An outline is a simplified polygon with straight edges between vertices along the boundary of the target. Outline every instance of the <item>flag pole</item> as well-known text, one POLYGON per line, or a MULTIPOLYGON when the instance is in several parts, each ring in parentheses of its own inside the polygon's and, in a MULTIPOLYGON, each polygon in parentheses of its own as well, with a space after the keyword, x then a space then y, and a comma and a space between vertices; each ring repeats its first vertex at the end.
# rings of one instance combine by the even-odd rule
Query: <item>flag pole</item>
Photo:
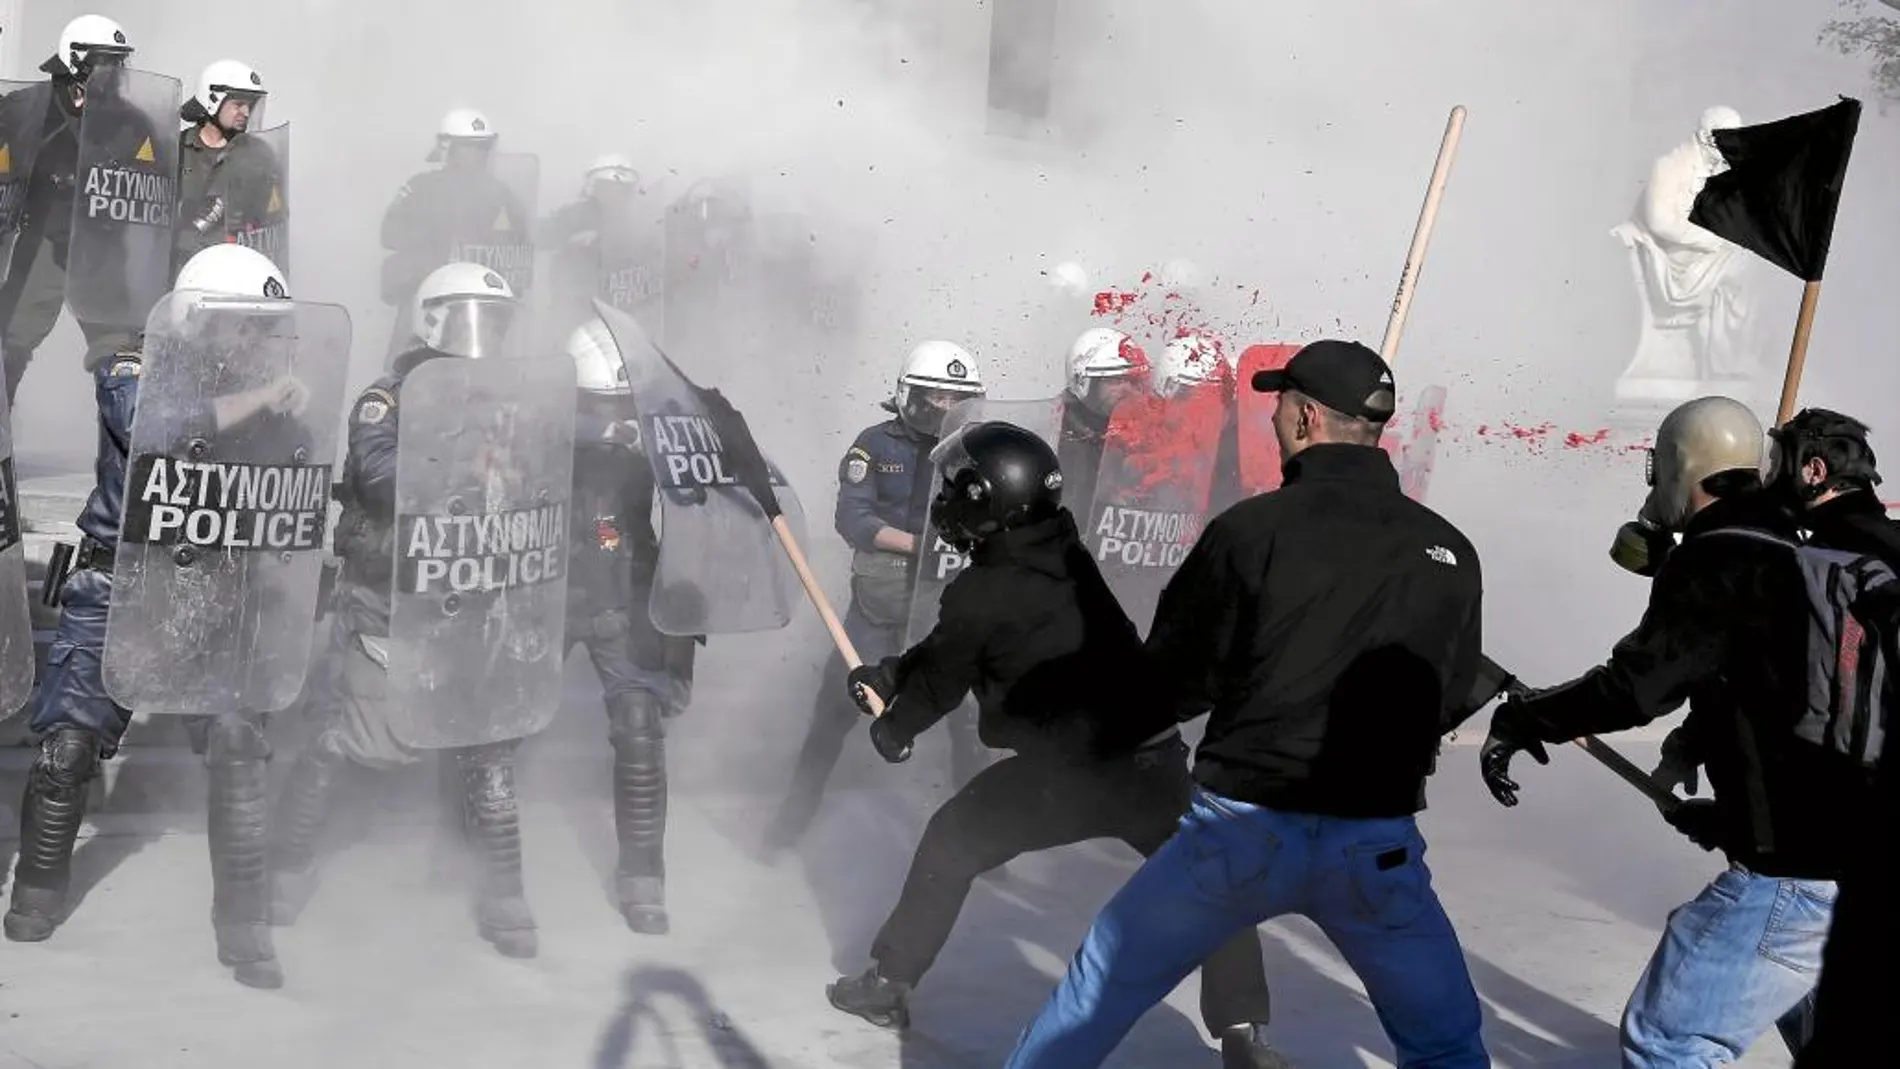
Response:
POLYGON ((1460 104, 1451 110, 1425 198, 1393 302, 1380 352, 1388 365, 1393 364, 1429 244, 1443 195, 1462 135, 1467 109, 1460 104))
POLYGON ((1785 374, 1774 425, 1778 427, 1786 423, 1793 415, 1796 396, 1803 371, 1821 289, 1819 279, 1805 282, 1800 308, 1785 374))

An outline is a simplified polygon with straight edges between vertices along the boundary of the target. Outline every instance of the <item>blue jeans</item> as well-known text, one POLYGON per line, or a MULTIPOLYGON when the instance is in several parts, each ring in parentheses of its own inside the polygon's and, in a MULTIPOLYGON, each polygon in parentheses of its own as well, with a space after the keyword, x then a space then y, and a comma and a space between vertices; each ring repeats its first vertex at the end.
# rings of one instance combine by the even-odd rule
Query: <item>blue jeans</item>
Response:
POLYGON ((47 661, 39 686, 38 700, 28 724, 36 735, 46 735, 61 728, 77 728, 92 732, 102 740, 104 758, 113 755, 130 722, 132 712, 114 702, 104 687, 102 661, 113 583, 111 573, 90 568, 74 569, 61 594, 62 613, 56 635, 48 650, 47 661))
POLYGON ((1425 846, 1413 818, 1359 820, 1280 812, 1225 798, 1199 790, 1173 837, 1143 865, 1096 919, 1060 985, 1023 1035, 1006 1069, 1090 1069, 1101 1064, 1138 1018, 1235 933, 1286 913, 1302 914, 1319 926, 1362 980, 1403 1068, 1482 1069, 1491 1065, 1480 1036, 1481 1012, 1456 935, 1433 890, 1423 858, 1425 846))
POLYGON ((1693 900, 1673 911, 1657 948, 1630 998, 1621 1026, 1622 1065, 1628 1069, 1681 1069, 1725 1064, 1738 1060, 1769 1027, 1777 1024, 1793 1052, 1804 1042, 1812 992, 1819 978, 1821 955, 1831 921, 1836 889, 1832 882, 1772 878, 1732 865, 1693 900))

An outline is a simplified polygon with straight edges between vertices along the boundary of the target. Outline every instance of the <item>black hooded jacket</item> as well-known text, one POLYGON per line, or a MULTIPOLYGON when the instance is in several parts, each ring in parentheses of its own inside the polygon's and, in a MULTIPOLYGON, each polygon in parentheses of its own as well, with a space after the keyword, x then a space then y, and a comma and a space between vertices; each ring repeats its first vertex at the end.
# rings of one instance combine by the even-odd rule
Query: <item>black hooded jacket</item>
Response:
POLYGON ((1155 698, 1138 633, 1112 595, 1079 536, 1072 514, 1065 509, 1049 519, 988 538, 971 553, 971 563, 944 589, 938 625, 898 660, 896 696, 887 716, 901 736, 916 737, 974 693, 980 707, 979 734, 985 746, 1079 762, 1124 755, 1174 725, 1169 708, 1155 698))

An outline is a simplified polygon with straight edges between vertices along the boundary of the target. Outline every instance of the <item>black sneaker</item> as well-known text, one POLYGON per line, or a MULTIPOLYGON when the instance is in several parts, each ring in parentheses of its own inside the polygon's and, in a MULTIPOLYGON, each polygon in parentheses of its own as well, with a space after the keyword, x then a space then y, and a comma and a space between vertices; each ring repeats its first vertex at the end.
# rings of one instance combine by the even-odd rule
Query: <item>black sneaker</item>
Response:
POLYGON ((1293 1069, 1292 1063, 1266 1043, 1266 1025, 1244 1024, 1225 1029, 1221 1035, 1222 1069, 1293 1069))
POLYGON ((902 1032, 909 1027, 908 1001, 911 985, 888 979, 874 966, 860 975, 843 977, 827 987, 827 998, 835 1008, 860 1017, 877 1026, 902 1032))

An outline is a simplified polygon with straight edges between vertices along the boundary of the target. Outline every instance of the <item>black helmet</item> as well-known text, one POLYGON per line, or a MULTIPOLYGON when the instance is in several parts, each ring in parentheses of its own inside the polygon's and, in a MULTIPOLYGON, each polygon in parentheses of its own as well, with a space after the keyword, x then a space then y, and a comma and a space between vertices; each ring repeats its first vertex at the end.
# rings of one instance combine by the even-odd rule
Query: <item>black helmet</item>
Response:
POLYGON ((945 541, 965 552, 993 534, 1053 517, 1059 509, 1062 478, 1055 450, 1033 432, 1009 423, 990 421, 967 424, 940 443, 930 455, 942 476, 942 485, 930 509, 930 520, 945 541))
POLYGON ((1870 489, 1882 481, 1877 472, 1877 460, 1868 440, 1869 427, 1851 417, 1826 409, 1804 409, 1770 434, 1774 445, 1774 455, 1769 482, 1779 492, 1793 495, 1803 503, 1808 502, 1831 490, 1870 489), (1798 473, 1810 460, 1818 458, 1826 463, 1829 478, 1816 486, 1803 485, 1798 473))

